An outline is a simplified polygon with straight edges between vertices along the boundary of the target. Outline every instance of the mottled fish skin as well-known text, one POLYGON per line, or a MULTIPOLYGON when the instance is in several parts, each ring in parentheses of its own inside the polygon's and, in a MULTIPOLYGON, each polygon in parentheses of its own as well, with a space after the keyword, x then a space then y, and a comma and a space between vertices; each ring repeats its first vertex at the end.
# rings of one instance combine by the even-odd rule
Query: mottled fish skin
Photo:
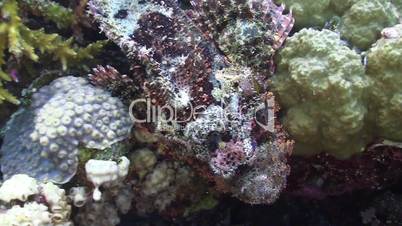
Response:
POLYGON ((235 53, 240 56, 239 59, 232 59, 232 63, 244 63, 251 67, 256 71, 260 71, 263 73, 272 73, 274 69, 273 67, 272 58, 275 53, 283 44, 293 27, 295 21, 291 10, 288 14, 284 14, 285 6, 283 5, 278 6, 271 0, 191 0, 192 9, 188 10, 187 14, 200 29, 206 37, 217 42, 220 46, 224 53, 230 56, 230 46, 236 45, 239 41, 239 47, 235 53), (235 28, 240 20, 244 25, 248 24, 254 26, 256 30, 251 29, 245 31, 252 35, 252 39, 238 40, 232 38, 228 31, 232 30, 237 34, 241 32, 235 28), (229 51, 225 46, 229 46, 229 51), (254 58, 258 58, 257 62, 254 58), (235 62, 240 60, 242 62, 235 62))
MULTIPOLYGON (((176 107, 178 119, 184 118, 191 110, 189 106, 203 106, 202 114, 176 125, 160 125, 158 121, 152 125, 152 131, 161 132, 167 147, 174 147, 176 154, 201 160, 210 165, 212 173, 217 177, 223 177, 236 197, 250 203, 270 203, 275 200, 286 183, 286 176, 290 173, 285 159, 292 149, 278 121, 273 131, 267 131, 257 125, 254 110, 262 105, 263 115, 270 109, 276 112, 277 108, 272 93, 267 92, 266 82, 269 77, 259 68, 231 60, 230 55, 223 52, 220 44, 228 45, 231 50, 231 43, 217 42, 217 32, 214 37, 214 25, 208 26, 206 16, 199 14, 198 21, 195 15, 196 7, 187 11, 180 9, 176 1, 168 0, 164 1, 160 0, 137 1, 123 0, 108 1, 104 0, 90 0, 88 10, 99 23, 102 31, 125 51, 134 64, 138 60, 145 65, 147 73, 142 84, 146 96, 151 98, 154 104, 158 106, 170 105, 176 107), (246 185, 244 181, 258 181, 257 186, 263 186, 265 180, 268 187, 264 189, 253 187, 253 182, 246 185), (219 147, 234 143, 239 146, 234 151, 219 147), (245 156, 234 160, 239 162, 232 164, 227 156, 245 156), (276 163, 270 164, 271 159, 275 159, 276 163), (166 126, 175 128, 167 131, 166 126), (220 114, 225 110, 228 115, 220 114), (266 103, 274 103, 272 107, 266 103)), ((251 6, 242 2, 239 12, 246 12, 252 15, 244 15, 248 23, 265 37, 265 33, 274 32, 263 40, 263 46, 269 47, 260 62, 267 66, 280 41, 290 29, 292 22, 292 15, 272 21, 266 26, 262 24, 273 18, 267 16, 282 13, 283 7, 270 8, 274 3, 267 1, 260 3, 251 0, 251 6), (277 21, 285 21, 280 29, 277 21), (258 12, 258 16, 251 16, 258 12), (273 26, 277 30, 270 30, 273 26)), ((225 6, 233 6, 231 1, 215 1, 225 6)), ((214 1, 204 1, 213 4, 214 1)))

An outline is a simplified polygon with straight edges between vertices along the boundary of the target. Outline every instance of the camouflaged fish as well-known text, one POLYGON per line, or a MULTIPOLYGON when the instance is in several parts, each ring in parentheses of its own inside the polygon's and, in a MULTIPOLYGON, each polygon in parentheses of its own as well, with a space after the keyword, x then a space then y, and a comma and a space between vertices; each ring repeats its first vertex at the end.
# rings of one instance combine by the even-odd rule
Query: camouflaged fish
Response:
POLYGON ((284 42, 294 23, 291 13, 283 15, 284 7, 276 5, 270 0, 227 1, 197 0, 191 1, 190 7, 185 9, 177 2, 172 0, 90 0, 89 5, 89 12, 100 25, 100 29, 125 52, 133 65, 139 62, 145 66, 146 73, 138 79, 145 96, 158 111, 157 119, 141 123, 137 121, 137 127, 144 127, 164 137, 161 141, 170 152, 182 159, 193 158, 209 166, 209 172, 216 181, 222 181, 234 196, 248 203, 273 203, 285 185, 289 169, 285 159, 292 149, 292 142, 288 140, 279 122, 274 120, 278 108, 273 94, 269 92, 267 84, 272 68, 272 58, 275 52, 284 42))

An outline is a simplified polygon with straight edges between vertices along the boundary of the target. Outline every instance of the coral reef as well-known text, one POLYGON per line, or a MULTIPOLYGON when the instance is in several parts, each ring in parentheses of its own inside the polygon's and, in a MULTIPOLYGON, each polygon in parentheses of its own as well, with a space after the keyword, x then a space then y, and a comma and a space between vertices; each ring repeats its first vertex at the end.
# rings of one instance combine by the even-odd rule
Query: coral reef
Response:
POLYGON ((133 1, 121 0, 115 1, 93 0, 89 2, 89 11, 100 24, 101 30, 124 50, 134 65, 138 60, 145 65, 147 74, 142 84, 146 96, 157 106, 174 106, 174 112, 159 112, 159 121, 144 126, 161 134, 166 147, 163 151, 179 160, 197 160, 213 167, 208 173, 215 182, 225 180, 224 184, 238 197, 246 202, 255 203, 272 203, 285 185, 284 181, 288 173, 286 165, 286 157, 290 152, 291 146, 279 124, 271 125, 271 131, 260 126, 253 117, 256 109, 273 116, 277 111, 272 93, 267 92, 266 81, 269 69, 269 62, 276 49, 281 46, 293 25, 292 15, 282 15, 284 8, 276 5, 270 1, 242 3, 240 7, 231 2, 211 1, 192 1, 192 9, 186 10, 180 9, 175 1, 133 1), (234 142, 242 158, 234 158, 225 163, 233 167, 229 170, 217 170, 217 159, 233 150, 220 151, 219 146, 233 147, 234 142), (258 165, 258 160, 254 160, 254 156, 257 151, 263 160, 273 155, 280 166, 278 170, 272 170, 269 165, 258 165), (257 187, 246 185, 241 187, 250 177, 258 180, 257 187), (178 117, 169 122, 169 114, 178 117), (219 18, 220 20, 211 21, 206 18, 219 18), (195 109, 200 110, 197 115, 192 115, 195 109), (222 31, 225 37, 217 36, 222 31), (265 103, 271 104, 269 110, 265 103))
POLYGON ((295 24, 299 30, 306 27, 329 28, 339 31, 342 37, 350 42, 354 46, 362 50, 366 50, 380 37, 380 33, 383 28, 397 24, 399 20, 400 13, 397 8, 402 4, 397 1, 379 0, 329 0, 309 1, 293 0, 279 0, 276 2, 286 4, 294 14, 296 19, 295 24))
POLYGON ((63 29, 71 27, 75 19, 73 10, 69 8, 64 7, 56 2, 49 0, 20 0, 21 5, 29 9, 34 15, 42 16, 56 24, 58 28, 63 29))
POLYGON ((95 189, 93 192, 93 200, 97 201, 101 200, 101 193, 99 189, 102 184, 106 186, 115 183, 121 182, 127 176, 129 168, 130 161, 125 157, 121 157, 118 163, 113 161, 97 160, 92 159, 86 162, 85 167, 86 174, 89 181, 94 185, 95 189))
POLYGON ((74 224, 70 221, 71 207, 67 201, 67 197, 64 190, 49 182, 43 183, 38 183, 35 179, 23 174, 16 174, 4 182, 0 189, 1 200, 7 204, 10 208, 1 207, 0 216, 0 224, 5 226, 22 225, 58 226, 71 226, 74 224), (19 205, 12 202, 18 200, 24 203, 19 205), (28 187, 24 189, 16 189, 23 185, 28 187), (28 198, 32 198, 29 201, 28 198))
POLYGON ((399 60, 402 53, 402 25, 396 25, 396 26, 389 28, 383 30, 383 38, 377 41, 374 47, 369 50, 367 58, 367 76, 373 80, 373 85, 369 90, 371 114, 372 120, 376 122, 376 135, 389 140, 401 141, 402 137, 400 116, 402 112, 402 91, 401 87, 402 83, 401 75, 402 65, 401 61, 399 60))
POLYGON ((15 0, 2 0, 0 8, 0 102, 6 102, 0 110, 0 146, 0 163, 2 179, 0 189, 0 225, 72 226, 187 225, 400 225, 402 164, 402 136, 400 118, 402 113, 401 70, 402 31, 401 18, 402 0, 248 0, 244 1, 212 0, 15 0))
POLYGON ((10 178, 13 174, 24 173, 41 180, 51 180, 58 183, 65 183, 76 173, 78 161, 78 146, 82 145, 88 148, 103 149, 108 147, 112 144, 127 137, 130 131, 132 123, 128 114, 127 109, 117 98, 112 97, 106 91, 93 87, 83 78, 68 76, 57 79, 47 86, 43 87, 33 94, 31 105, 25 109, 22 109, 14 115, 8 124, 3 144, 1 148, 1 168, 5 178, 10 178))
POLYGON ((386 27, 395 25, 398 21, 398 14, 394 5, 390 1, 380 0, 360 0, 355 4, 342 16, 339 30, 342 36, 343 37, 357 47, 364 50, 369 48, 379 37, 382 30, 386 27))
MULTIPOLYGON (((294 24, 298 27, 307 27, 322 26, 330 19, 334 16, 334 12, 331 9, 331 0, 318 0, 320 1, 312 0, 306 0, 308 1, 302 0, 276 0, 277 3, 281 3, 286 5, 293 13, 296 19, 294 24)), ((338 5, 344 6, 347 4, 343 4, 338 1, 333 1, 338 5)))
POLYGON ((133 152, 130 158, 132 161, 132 167, 135 175, 133 183, 133 188, 134 204, 133 208, 138 215, 144 215, 156 212, 162 214, 174 217, 183 213, 188 206, 188 203, 194 203, 201 199, 201 197, 205 191, 205 185, 196 179, 194 171, 186 165, 176 161, 165 160, 157 162, 157 154, 149 148, 141 148, 133 152))
POLYGON ((348 159, 338 159, 326 153, 308 157, 292 156, 290 163, 292 169, 292 173, 288 179, 287 193, 288 192, 294 195, 316 200, 321 200, 334 196, 339 197, 353 192, 370 191, 377 191, 393 185, 402 179, 402 169, 400 166, 402 159, 400 148, 392 147, 390 145, 383 144, 370 146, 363 154, 353 156, 348 159))
POLYGON ((79 207, 79 211, 75 218, 76 225, 89 226, 97 226, 101 225, 110 226, 114 226, 120 223, 120 219, 119 214, 126 214, 131 208, 131 204, 134 194, 133 194, 131 182, 123 182, 128 173, 130 162, 126 157, 121 157, 118 162, 92 159, 86 162, 85 166, 86 176, 95 188, 90 197, 86 187, 72 187, 69 195, 75 207, 79 207), (102 185, 102 194, 99 190, 102 185))
POLYGON ((347 47, 341 40, 337 33, 327 30, 318 31, 313 29, 303 29, 288 40, 286 47, 279 54, 278 72, 273 79, 273 85, 279 96, 280 102, 286 109, 284 120, 285 127, 296 141, 295 153, 302 154, 315 154, 324 150, 338 157, 347 157, 354 153, 363 151, 370 137, 365 138, 367 132, 365 123, 367 112, 364 96, 364 92, 370 83, 364 73, 364 69, 359 55, 347 47))
POLYGON ((0 200, 1 200, 8 203, 12 200, 14 200, 27 201, 28 197, 32 195, 36 194, 39 192, 38 185, 37 181, 35 179, 23 174, 17 174, 12 177, 12 179, 7 180, 1 185, 0 190, 0 200), (20 186, 20 184, 24 184, 24 186, 20 186))
MULTIPOLYGON (((37 62, 47 55, 52 56, 51 60, 60 62, 63 70, 66 70, 69 65, 77 64, 85 60, 92 59, 94 55, 98 53, 106 43, 105 41, 100 41, 89 44, 86 48, 80 48, 74 43, 72 37, 66 40, 56 33, 49 34, 45 33, 44 29, 32 29, 25 25, 20 15, 19 6, 19 1, 9 0, 0 2, 0 86, 2 81, 19 81, 18 74, 15 68, 7 64, 9 59, 14 58, 18 61, 25 61, 27 60, 37 62)), ((67 14, 63 10, 52 2, 44 1, 23 1, 31 7, 39 7, 41 12, 46 14, 50 17, 57 17, 57 21, 68 20, 68 17, 60 17, 60 14, 67 14), (35 2, 39 4, 30 5, 35 2)), ((5 100, 13 103, 18 104, 18 100, 2 87, 0 87, 0 104, 5 100)))
POLYGON ((259 1, 250 1, 248 6, 243 5, 240 8, 237 2, 208 0, 206 1, 194 0, 190 2, 194 8, 189 14, 204 33, 217 42, 219 48, 222 50, 232 63, 250 67, 257 71, 268 72, 273 54, 283 43, 293 26, 294 20, 291 13, 287 15, 283 15, 284 7, 275 5, 275 3, 269 0, 259 1))

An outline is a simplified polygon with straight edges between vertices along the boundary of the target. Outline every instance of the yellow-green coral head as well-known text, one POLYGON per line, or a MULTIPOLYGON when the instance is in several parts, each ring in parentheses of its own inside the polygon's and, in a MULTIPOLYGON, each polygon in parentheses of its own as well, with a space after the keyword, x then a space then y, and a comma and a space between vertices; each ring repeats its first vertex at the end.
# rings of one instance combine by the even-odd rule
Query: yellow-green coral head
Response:
POLYGON ((314 154, 325 151, 339 157, 346 157, 363 150, 366 144, 365 124, 367 109, 364 100, 364 90, 370 84, 364 73, 364 67, 361 62, 361 57, 355 52, 347 47, 340 39, 339 34, 328 30, 303 29, 288 40, 286 46, 279 54, 278 70, 273 79, 273 85, 279 97, 280 102, 285 109, 286 113, 283 119, 286 128, 296 141, 295 154, 314 154))

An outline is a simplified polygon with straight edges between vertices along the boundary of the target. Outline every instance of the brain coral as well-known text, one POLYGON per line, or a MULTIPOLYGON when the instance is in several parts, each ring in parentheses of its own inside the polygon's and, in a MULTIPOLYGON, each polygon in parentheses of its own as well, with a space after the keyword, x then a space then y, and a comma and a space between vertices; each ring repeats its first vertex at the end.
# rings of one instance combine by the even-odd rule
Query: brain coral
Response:
POLYGON ((395 25, 398 21, 398 14, 395 7, 391 2, 383 0, 360 0, 349 9, 342 18, 340 28, 341 35, 355 46, 361 49, 365 49, 369 48, 371 44, 375 42, 380 35, 381 30, 385 27, 395 25))
POLYGON ((280 102, 286 109, 284 120, 285 126, 296 141, 295 153, 313 154, 324 150, 339 157, 346 157, 351 154, 362 150, 365 144, 364 124, 367 112, 363 96, 365 88, 370 84, 364 73, 364 69, 359 55, 347 47, 340 39, 339 34, 328 30, 303 29, 288 40, 286 47, 279 54, 278 74, 273 78, 273 85, 279 96, 280 102))
POLYGON ((75 174, 78 162, 77 154, 79 144, 88 148, 101 149, 107 148, 112 144, 125 138, 128 134, 132 124, 127 110, 120 100, 111 96, 108 92, 92 86, 83 78, 67 76, 55 80, 49 85, 43 87, 37 92, 33 94, 31 106, 18 111, 8 123, 1 152, 1 170, 6 178, 19 173, 24 173, 41 180, 51 180, 58 183, 65 183, 75 174))
POLYGON ((378 128, 379 136, 389 139, 401 141, 402 139, 402 124, 401 120, 402 110, 402 64, 401 60, 402 54, 402 25, 400 24, 390 28, 384 29, 383 34, 384 38, 380 39, 373 48, 371 48, 368 54, 367 75, 373 80, 375 85, 370 90, 370 103, 372 107, 373 118, 376 122, 378 128))

